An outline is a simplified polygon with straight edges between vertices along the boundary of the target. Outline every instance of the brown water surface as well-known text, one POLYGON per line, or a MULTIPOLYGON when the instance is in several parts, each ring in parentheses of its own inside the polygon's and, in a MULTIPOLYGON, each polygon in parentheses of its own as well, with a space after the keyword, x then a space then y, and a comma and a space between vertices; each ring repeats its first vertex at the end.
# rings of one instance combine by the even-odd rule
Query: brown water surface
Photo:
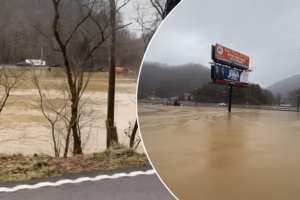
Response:
MULTIPOLYGON (((20 88, 12 90, 9 98, 0 116, 0 153, 11 154, 21 153, 25 155, 32 155, 35 153, 41 154, 41 153, 53 155, 53 145, 50 128, 47 128, 49 124, 43 115, 38 104, 40 100, 33 94, 38 94, 38 91, 31 81, 26 81, 20 88)), ((84 149, 84 153, 90 153, 102 151, 106 149, 106 131, 105 124, 107 109, 108 73, 97 73, 93 73, 89 83, 82 97, 81 103, 86 101, 85 106, 86 111, 95 110, 88 119, 83 118, 82 124, 90 120, 85 129, 82 129, 82 135, 85 139, 89 133, 89 139, 84 149)), ((116 75, 116 82, 115 107, 115 121, 120 142, 128 147, 129 139, 123 131, 129 127, 129 122, 134 125, 136 118, 136 105, 134 101, 136 89, 136 83, 128 77, 121 75, 116 75)), ((56 101, 55 104, 63 104, 61 91, 57 89, 56 81, 62 83, 67 80, 63 76, 62 69, 53 69, 49 72, 47 68, 39 69, 41 73, 41 85, 47 95, 56 101), (60 75, 54 80, 50 73, 55 73, 60 75)), ((143 152, 143 148, 141 144, 137 149, 138 152, 143 152)), ((1 98, 4 93, 3 89, 0 93, 1 98)))
POLYGON ((242 109, 234 109, 229 114, 225 108, 155 106, 151 105, 139 104, 138 111, 140 128, 144 144, 151 161, 159 175, 170 190, 181 200, 187 199, 192 200, 197 199, 202 200, 211 199, 218 200, 222 199, 231 200, 264 200, 269 199, 275 200, 300 199, 300 113, 285 111, 277 111, 242 109))

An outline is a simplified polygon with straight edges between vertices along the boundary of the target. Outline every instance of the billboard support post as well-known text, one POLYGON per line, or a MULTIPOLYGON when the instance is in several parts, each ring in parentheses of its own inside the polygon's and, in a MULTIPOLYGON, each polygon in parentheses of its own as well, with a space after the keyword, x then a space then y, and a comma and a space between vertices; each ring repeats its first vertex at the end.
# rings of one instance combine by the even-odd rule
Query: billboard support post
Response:
POLYGON ((232 98, 232 86, 234 85, 230 84, 229 87, 229 96, 228 107, 228 111, 231 112, 231 108, 232 98))

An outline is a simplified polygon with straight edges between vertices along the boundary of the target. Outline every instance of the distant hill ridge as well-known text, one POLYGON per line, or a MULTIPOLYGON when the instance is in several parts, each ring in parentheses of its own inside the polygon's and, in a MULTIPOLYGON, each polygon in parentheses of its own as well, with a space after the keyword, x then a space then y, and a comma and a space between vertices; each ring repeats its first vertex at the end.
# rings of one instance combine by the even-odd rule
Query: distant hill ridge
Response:
POLYGON ((274 95, 278 93, 280 93, 284 96, 287 96, 288 92, 298 89, 300 86, 300 74, 298 74, 293 76, 282 80, 277 82, 266 88, 267 89, 271 91, 274 95))
POLYGON ((183 92, 191 93, 195 87, 199 87, 206 84, 210 81, 210 69, 207 67, 200 64, 188 63, 183 65, 171 66, 165 64, 154 62, 145 61, 141 69, 139 80, 138 93, 151 93, 155 92, 156 96, 165 97, 183 92))

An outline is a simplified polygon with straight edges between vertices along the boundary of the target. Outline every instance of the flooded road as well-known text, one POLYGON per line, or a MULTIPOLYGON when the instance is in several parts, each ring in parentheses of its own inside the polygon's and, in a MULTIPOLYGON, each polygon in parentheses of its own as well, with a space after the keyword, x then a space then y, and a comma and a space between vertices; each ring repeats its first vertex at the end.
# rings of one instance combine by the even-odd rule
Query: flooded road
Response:
POLYGON ((277 111, 242 109, 235 108, 229 114, 226 108, 156 106, 151 105, 139 104, 138 110, 140 129, 145 147, 153 165, 162 179, 172 192, 181 200, 189 199, 210 200, 230 199, 241 200, 263 200, 270 199, 274 200, 293 199, 300 199, 300 113, 284 111, 277 111))

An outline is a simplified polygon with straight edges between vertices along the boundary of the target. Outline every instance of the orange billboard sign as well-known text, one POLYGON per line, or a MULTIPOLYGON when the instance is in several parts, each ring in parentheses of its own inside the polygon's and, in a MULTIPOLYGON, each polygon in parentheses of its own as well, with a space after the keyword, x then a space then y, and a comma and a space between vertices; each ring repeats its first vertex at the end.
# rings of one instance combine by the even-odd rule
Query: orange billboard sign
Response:
POLYGON ((215 55, 214 60, 216 60, 218 62, 224 63, 230 65, 234 67, 240 67, 246 69, 250 68, 249 67, 250 59, 249 57, 245 55, 228 48, 218 44, 216 44, 215 48, 214 57, 215 55))

